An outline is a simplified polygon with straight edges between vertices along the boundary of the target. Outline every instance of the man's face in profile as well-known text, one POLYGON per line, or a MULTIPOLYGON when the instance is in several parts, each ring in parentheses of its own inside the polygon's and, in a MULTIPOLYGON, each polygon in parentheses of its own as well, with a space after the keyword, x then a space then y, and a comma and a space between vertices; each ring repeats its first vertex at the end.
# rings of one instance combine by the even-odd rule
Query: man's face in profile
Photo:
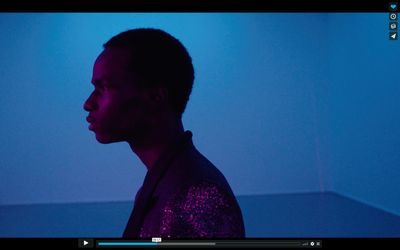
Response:
POLYGON ((101 143, 107 143, 130 140, 135 138, 135 136, 143 132, 146 127, 150 112, 148 110, 150 104, 146 94, 144 91, 135 86, 135 80, 132 73, 128 72, 128 66, 130 58, 126 50, 117 48, 106 48, 99 56, 94 64, 92 80, 95 89, 94 90, 84 104, 84 109, 89 112, 87 120, 90 124, 89 129, 93 131, 96 135, 96 139, 101 143))

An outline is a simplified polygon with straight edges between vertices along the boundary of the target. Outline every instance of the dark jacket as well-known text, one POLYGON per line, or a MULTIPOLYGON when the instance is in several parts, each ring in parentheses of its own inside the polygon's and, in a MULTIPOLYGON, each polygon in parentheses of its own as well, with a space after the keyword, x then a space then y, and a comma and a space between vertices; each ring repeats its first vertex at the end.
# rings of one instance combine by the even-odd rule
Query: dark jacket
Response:
POLYGON ((191 131, 186 131, 160 158, 152 169, 147 172, 144 182, 136 196, 135 205, 125 230, 123 237, 142 238, 160 237, 166 238, 241 238, 245 236, 243 220, 240 208, 230 187, 222 173, 193 146, 191 131))

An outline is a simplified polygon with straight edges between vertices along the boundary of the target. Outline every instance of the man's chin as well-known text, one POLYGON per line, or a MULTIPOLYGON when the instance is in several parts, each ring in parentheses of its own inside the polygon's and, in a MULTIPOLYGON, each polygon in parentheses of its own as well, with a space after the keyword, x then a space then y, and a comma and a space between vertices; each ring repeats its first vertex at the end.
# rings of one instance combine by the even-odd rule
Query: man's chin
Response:
POLYGON ((107 136, 96 134, 96 139, 99 143, 104 144, 108 144, 123 141, 121 140, 107 136))

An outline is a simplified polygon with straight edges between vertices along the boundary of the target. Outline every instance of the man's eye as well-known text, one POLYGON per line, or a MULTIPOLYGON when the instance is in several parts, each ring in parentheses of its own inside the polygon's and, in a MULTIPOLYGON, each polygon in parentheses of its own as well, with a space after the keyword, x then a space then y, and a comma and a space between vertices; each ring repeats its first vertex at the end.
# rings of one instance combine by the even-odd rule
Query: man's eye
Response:
POLYGON ((102 94, 104 91, 104 87, 102 87, 96 86, 93 92, 97 95, 102 94))
POLYGON ((96 88, 95 89, 100 91, 104 91, 105 90, 105 86, 96 86, 96 88))

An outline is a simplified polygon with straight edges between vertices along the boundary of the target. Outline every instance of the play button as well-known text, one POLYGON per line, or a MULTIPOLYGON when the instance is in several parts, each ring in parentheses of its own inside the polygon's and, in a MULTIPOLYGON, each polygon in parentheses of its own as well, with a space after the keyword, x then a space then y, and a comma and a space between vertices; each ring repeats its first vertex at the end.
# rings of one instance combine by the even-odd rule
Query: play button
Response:
POLYGON ((94 243, 93 245, 94 242, 93 239, 80 239, 79 238, 78 243, 79 248, 92 248, 94 247, 94 243))

